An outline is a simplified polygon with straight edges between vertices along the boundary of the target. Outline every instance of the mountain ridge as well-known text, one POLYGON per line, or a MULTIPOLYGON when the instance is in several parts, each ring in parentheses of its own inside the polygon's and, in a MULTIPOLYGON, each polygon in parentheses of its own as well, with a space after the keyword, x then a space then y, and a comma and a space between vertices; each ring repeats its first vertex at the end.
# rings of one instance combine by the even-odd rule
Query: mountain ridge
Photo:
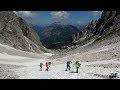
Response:
POLYGON ((99 21, 94 21, 96 23, 93 23, 93 21, 85 28, 83 28, 85 29, 72 36, 73 40, 73 42, 77 43, 75 44, 83 45, 87 44, 89 42, 94 39, 95 41, 106 36, 107 35, 111 33, 113 33, 120 29, 120 22, 119 20, 120 16, 120 12, 116 11, 103 11, 101 17, 97 20, 99 21))
POLYGON ((45 27, 44 30, 42 30, 38 32, 38 30, 36 30, 39 35, 41 41, 45 47, 50 48, 61 48, 62 46, 69 45, 71 42, 71 38, 72 34, 74 34, 80 30, 76 29, 78 28, 72 25, 64 24, 60 22, 55 22, 51 24, 50 25, 45 27))
POLYGON ((39 39, 38 35, 37 34, 22 18, 17 16, 13 11, 0 11, 0 20, 1 18, 0 23, 0 42, 7 45, 11 46, 17 49, 19 49, 25 51, 34 52, 41 53, 45 51, 46 51, 39 39))

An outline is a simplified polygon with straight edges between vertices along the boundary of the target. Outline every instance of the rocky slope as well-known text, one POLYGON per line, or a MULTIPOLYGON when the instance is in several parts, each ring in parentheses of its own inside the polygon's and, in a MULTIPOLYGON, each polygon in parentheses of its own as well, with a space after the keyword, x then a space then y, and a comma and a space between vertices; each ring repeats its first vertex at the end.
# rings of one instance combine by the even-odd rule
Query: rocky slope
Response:
POLYGON ((17 16, 14 12, 10 11, 0 11, 0 43, 1 43, 14 47, 14 48, 19 49, 25 51, 33 52, 42 53, 43 51, 47 51, 45 49, 42 45, 36 32, 21 18, 17 16))
POLYGON ((118 11, 104 11, 101 16, 101 17, 98 21, 98 23, 94 29, 93 30, 94 37, 95 35, 100 36, 104 36, 108 34, 116 31, 120 29, 120 12, 118 11))
POLYGON ((74 41, 75 43, 84 45, 86 43, 90 42, 90 40, 89 42, 90 38, 94 37, 93 36, 92 30, 94 29, 97 23, 97 21, 91 21, 88 26, 87 25, 84 29, 77 33, 72 36, 73 43, 74 41), (84 42, 85 41, 87 42, 84 42), (82 43, 83 42, 85 43, 82 43))
POLYGON ((86 45, 84 44, 88 43, 93 40, 97 41, 98 40, 102 38, 104 38, 108 35, 112 33, 118 32, 119 29, 120 31, 120 12, 116 11, 103 11, 101 16, 98 21, 92 21, 85 29, 74 35, 73 34, 73 38, 72 36, 74 42, 80 45, 86 45))

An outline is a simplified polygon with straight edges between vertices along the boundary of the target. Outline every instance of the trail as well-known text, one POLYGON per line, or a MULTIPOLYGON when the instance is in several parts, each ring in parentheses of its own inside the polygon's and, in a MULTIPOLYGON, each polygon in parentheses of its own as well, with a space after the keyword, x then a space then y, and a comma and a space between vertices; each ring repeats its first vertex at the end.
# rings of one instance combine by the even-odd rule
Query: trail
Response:
MULTIPOLYGON (((111 68, 95 67, 91 67, 87 65, 91 65, 93 64, 93 62, 89 63, 85 62, 81 62, 82 65, 79 70, 79 73, 75 73, 75 66, 74 68, 72 67, 71 71, 65 71, 66 67, 66 64, 52 65, 52 67, 48 70, 50 71, 45 71, 45 69, 46 69, 44 65, 43 70, 44 71, 40 71, 39 64, 35 65, 32 65, 17 69, 15 71, 17 74, 18 75, 20 76, 19 79, 107 79, 107 78, 95 76, 94 74, 106 75, 110 75, 110 73, 120 72, 120 68, 111 68)), ((101 64, 114 62, 115 64, 115 61, 108 60, 106 61, 101 61, 101 64)), ((94 62, 94 63, 95 64, 99 64, 99 62, 94 62)), ((116 62, 117 64, 117 61, 116 62)), ((120 74, 119 75, 120 77, 120 74)))

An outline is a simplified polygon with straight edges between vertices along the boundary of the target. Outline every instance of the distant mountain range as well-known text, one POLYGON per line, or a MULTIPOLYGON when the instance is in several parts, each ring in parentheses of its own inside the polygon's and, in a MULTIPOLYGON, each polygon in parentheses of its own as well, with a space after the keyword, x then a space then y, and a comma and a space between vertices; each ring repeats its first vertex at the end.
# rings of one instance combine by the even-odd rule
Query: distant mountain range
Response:
POLYGON ((82 24, 76 23, 72 24, 70 24, 78 28, 79 31, 83 30, 89 23, 82 24))
POLYGON ((46 27, 48 26, 38 25, 31 25, 31 26, 36 32, 40 38, 41 39, 42 38, 41 35, 42 37, 41 33, 45 28, 46 27))
POLYGON ((63 46, 68 45, 70 44, 72 39, 71 38, 72 35, 78 32, 79 32, 78 28, 72 25, 67 25, 60 22, 55 22, 51 24, 50 25, 45 27, 39 26, 33 26, 33 29, 36 30, 36 31, 38 34, 42 43, 45 47, 53 49, 51 48, 59 48, 63 46))
POLYGON ((44 46, 50 49, 59 48, 63 48, 65 46, 69 46, 77 44, 82 45, 84 45, 92 41, 92 40, 97 41, 97 40, 107 36, 108 35, 112 33, 118 32, 120 28, 120 27, 119 23, 120 24, 119 20, 120 14, 118 11, 103 11, 101 17, 98 19, 100 20, 92 21, 88 24, 83 25, 77 24, 64 24, 60 22, 55 22, 51 24, 46 26, 40 25, 32 25, 32 27, 37 33, 40 38, 41 43, 42 41, 43 46, 44 46))

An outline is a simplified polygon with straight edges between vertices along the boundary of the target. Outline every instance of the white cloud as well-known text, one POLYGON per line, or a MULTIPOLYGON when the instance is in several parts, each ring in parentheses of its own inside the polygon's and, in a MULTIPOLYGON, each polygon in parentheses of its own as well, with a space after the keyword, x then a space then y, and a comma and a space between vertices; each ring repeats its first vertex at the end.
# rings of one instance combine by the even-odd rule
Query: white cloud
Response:
POLYGON ((78 24, 81 24, 81 21, 77 21, 78 24))
POLYGON ((52 18, 63 19, 64 19, 68 18, 70 14, 68 12, 64 11, 53 11, 50 13, 52 16, 52 18))
POLYGON ((101 15, 102 11, 91 11, 95 17, 96 16, 101 15))
POLYGON ((14 13, 22 17, 32 17, 37 14, 35 13, 34 13, 31 11, 13 11, 14 13))

